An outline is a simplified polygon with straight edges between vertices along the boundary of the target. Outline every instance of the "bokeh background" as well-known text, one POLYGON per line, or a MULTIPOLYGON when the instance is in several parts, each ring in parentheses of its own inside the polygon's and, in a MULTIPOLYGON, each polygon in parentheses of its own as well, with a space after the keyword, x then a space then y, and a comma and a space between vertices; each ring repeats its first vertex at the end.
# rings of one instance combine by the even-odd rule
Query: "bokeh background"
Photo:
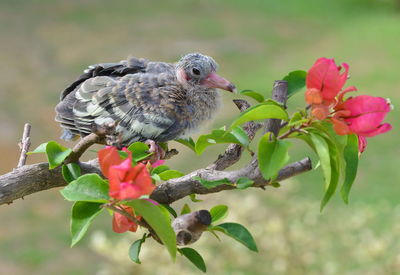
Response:
MULTIPOLYGON (((189 202, 193 209, 209 208, 217 204, 228 204, 231 212, 226 220, 244 224, 254 235, 260 251, 257 255, 226 237, 220 242, 208 234, 194 246, 205 258, 210 274, 400 274, 400 189, 398 111, 400 100, 400 2, 393 0, 311 0, 207 1, 203 0, 121 1, 96 0, 75 1, 34 0, 0 0, 0 152, 0 172, 4 173, 16 166, 18 155, 18 144, 25 121, 32 124, 32 147, 49 140, 57 140, 61 132, 54 120, 54 109, 61 90, 77 76, 88 64, 117 61, 131 55, 172 62, 185 53, 197 51, 213 56, 220 65, 219 73, 237 84, 239 89, 252 89, 269 95, 273 82, 292 70, 309 68, 318 57, 334 57, 336 62, 349 62, 351 77, 347 84, 357 86, 360 94, 390 97, 395 107, 386 120, 395 128, 387 134, 370 139, 367 151, 362 155, 358 176, 348 206, 337 195, 322 214, 318 211, 323 192, 323 180, 319 169, 283 182, 281 188, 225 192, 204 197, 204 202, 196 204, 189 202)), ((110 216, 103 215, 96 221, 83 241, 74 248, 69 248, 69 217, 71 204, 63 200, 57 189, 36 194, 0 207, 0 274, 194 274, 201 273, 180 256, 175 263, 170 262, 166 250, 151 241, 143 246, 142 265, 136 265, 128 259, 127 250, 130 243, 142 235, 136 234, 117 235, 112 232, 110 216)), ((214 159, 224 146, 220 146, 200 157, 171 142, 182 151, 180 155, 167 163, 172 167, 184 171, 200 168, 214 159)), ((204 131, 227 124, 238 113, 231 101, 235 96, 224 93, 224 109, 204 131)), ((300 143, 291 148, 292 161, 313 154, 300 143)), ((302 94, 291 99, 290 112, 304 105, 302 94)), ((34 156, 29 159, 30 163, 41 161, 42 157, 34 156)), ((173 205, 179 209, 184 201, 173 205)), ((95 153, 88 153, 87 158, 93 157, 95 153)))

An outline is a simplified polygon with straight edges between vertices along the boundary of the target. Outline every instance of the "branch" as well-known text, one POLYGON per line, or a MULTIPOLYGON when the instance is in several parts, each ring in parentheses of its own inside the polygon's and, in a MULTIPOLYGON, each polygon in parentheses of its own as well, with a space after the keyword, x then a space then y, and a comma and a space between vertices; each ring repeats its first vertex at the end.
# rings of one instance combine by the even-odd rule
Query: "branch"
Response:
MULTIPOLYGON (((252 165, 249 165, 243 169, 232 171, 221 171, 205 169, 200 169, 190 173, 182 177, 170 180, 158 186, 151 195, 150 198, 164 204, 169 204, 191 194, 206 194, 219 192, 225 190, 237 189, 232 185, 220 185, 214 188, 208 189, 192 178, 199 177, 205 180, 212 181, 228 179, 231 183, 235 183, 240 177, 246 177, 254 181, 253 187, 258 187, 262 188, 268 185, 270 181, 264 179, 258 169, 254 169, 252 165)), ((311 161, 308 157, 302 160, 288 165, 281 169, 275 181, 281 181, 312 169, 311 161)))
POLYGON ((27 122, 24 126, 23 136, 19 145, 21 150, 20 155, 19 161, 17 166, 18 168, 23 166, 26 163, 27 153, 31 144, 30 141, 30 135, 31 125, 28 123, 27 122))
MULTIPOLYGON (((39 163, 32 165, 26 165, 16 169, 9 173, 0 176, 0 204, 11 203, 15 200, 26 196, 30 194, 61 186, 65 186, 66 183, 62 176, 61 167, 50 170, 48 163, 39 163)), ((98 165, 97 159, 87 162, 79 163, 82 174, 91 173, 95 173, 102 175, 98 165)))
MULTIPOLYGON (((219 192, 223 190, 235 189, 234 185, 223 185, 210 189, 206 188, 193 178, 198 176, 205 180, 213 181, 226 179, 235 184, 239 178, 246 177, 254 181, 253 187, 263 188, 271 182, 263 178, 258 168, 258 163, 257 156, 254 156, 248 165, 242 169, 231 171, 221 171, 237 162, 240 158, 243 148, 236 145, 229 145, 223 154, 212 164, 205 168, 194 171, 189 174, 182 177, 170 180, 159 185, 149 197, 161 203, 169 204, 186 196, 192 194, 205 194, 219 192)), ((7 174, 0 176, 0 204, 10 203, 14 200, 36 192, 66 185, 61 173, 61 166, 50 171, 46 162, 33 165, 28 165, 18 168, 7 174)), ((276 180, 281 181, 301 173, 312 170, 310 158, 306 158, 302 160, 288 165, 281 169, 276 180)), ((90 145, 96 141, 96 137, 89 135, 85 141, 81 141, 74 147, 72 155, 68 160, 68 162, 78 159, 81 155, 90 145)), ((283 81, 276 81, 274 85, 273 94, 273 98, 277 101, 285 105, 287 92, 287 83, 283 81)), ((91 173, 96 173, 102 176, 97 160, 93 160, 86 163, 79 163, 81 168, 82 174, 91 173)), ((265 132, 272 131, 276 136, 281 126, 280 120, 272 119, 265 122, 265 132)), ((259 123, 249 122, 243 127, 252 140, 257 130, 261 127, 259 123)), ((248 102, 238 100, 234 102, 241 110, 245 110, 248 106, 248 102)))

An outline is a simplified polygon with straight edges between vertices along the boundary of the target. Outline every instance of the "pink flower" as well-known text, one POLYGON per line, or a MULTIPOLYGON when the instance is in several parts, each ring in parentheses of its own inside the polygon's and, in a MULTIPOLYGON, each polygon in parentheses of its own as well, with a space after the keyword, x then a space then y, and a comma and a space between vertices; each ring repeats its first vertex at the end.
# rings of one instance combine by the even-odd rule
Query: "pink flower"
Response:
POLYGON ((338 105, 335 109, 337 110, 332 119, 336 133, 340 135, 352 134, 353 133, 358 135, 359 139, 359 149, 362 153, 367 144, 366 137, 372 137, 389 131, 393 127, 388 123, 382 123, 387 113, 391 110, 390 103, 385 99, 381 97, 375 97, 366 95, 362 95, 352 98, 350 98, 338 105))
POLYGON ((114 198, 121 200, 130 199, 134 199, 138 198, 143 195, 148 195, 153 191, 155 187, 152 183, 151 177, 147 169, 145 164, 141 163, 137 164, 136 166, 132 167, 132 162, 131 156, 118 165, 111 166, 109 170, 109 176, 110 186, 109 195, 114 198))
POLYGON ((309 104, 320 104, 325 101, 333 100, 343 87, 347 79, 349 67, 346 63, 341 64, 346 71, 340 74, 341 66, 337 66, 333 60, 335 59, 319 58, 307 73, 306 82, 307 91, 306 94, 306 99, 309 104), (307 93, 311 97, 307 97, 307 93))
POLYGON ((341 67, 336 65, 333 59, 319 58, 307 73, 306 84, 307 89, 305 95, 306 102, 311 105, 311 112, 312 116, 319 120, 325 119, 330 114, 330 109, 336 102, 336 97, 342 89, 347 79, 349 67, 346 63, 341 64, 346 70, 340 75, 341 67))
POLYGON ((165 162, 165 160, 158 160, 152 164, 153 169, 154 168, 158 166, 163 165, 165 162))
MULTIPOLYGON (((107 147, 98 151, 98 157, 101 170, 104 176, 108 178, 109 176, 109 170, 110 166, 120 164, 123 160, 120 156, 118 151, 115 147, 107 146, 105 146, 107 147)), ((127 152, 126 148, 122 149, 127 152)))
MULTIPOLYGON (((112 225, 113 231, 117 233, 123 233, 127 231, 129 231, 136 232, 138 225, 133 221, 127 217, 117 212, 114 212, 113 216, 112 225)), ((134 213, 132 208, 125 206, 121 206, 123 207, 125 211, 134 216, 134 213)), ((139 219, 141 218, 139 217, 135 217, 139 219)))

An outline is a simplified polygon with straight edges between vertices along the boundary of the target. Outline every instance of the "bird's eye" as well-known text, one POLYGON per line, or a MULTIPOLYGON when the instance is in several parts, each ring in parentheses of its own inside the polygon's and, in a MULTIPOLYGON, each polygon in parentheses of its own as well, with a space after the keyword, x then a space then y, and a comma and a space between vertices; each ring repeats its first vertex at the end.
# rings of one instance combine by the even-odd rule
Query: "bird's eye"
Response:
POLYGON ((193 74, 198 75, 200 75, 200 70, 196 69, 198 68, 193 68, 192 70, 193 74))

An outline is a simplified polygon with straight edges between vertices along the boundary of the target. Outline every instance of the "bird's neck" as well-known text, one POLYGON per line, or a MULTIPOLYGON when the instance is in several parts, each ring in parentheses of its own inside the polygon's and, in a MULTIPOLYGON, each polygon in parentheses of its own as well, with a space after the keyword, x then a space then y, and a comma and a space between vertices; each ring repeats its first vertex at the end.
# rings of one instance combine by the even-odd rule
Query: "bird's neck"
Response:
POLYGON ((192 117, 195 123, 201 123, 202 121, 211 119, 218 109, 220 105, 220 94, 214 89, 205 89, 200 91, 198 90, 188 90, 188 104, 191 108, 193 112, 193 116, 192 117))

